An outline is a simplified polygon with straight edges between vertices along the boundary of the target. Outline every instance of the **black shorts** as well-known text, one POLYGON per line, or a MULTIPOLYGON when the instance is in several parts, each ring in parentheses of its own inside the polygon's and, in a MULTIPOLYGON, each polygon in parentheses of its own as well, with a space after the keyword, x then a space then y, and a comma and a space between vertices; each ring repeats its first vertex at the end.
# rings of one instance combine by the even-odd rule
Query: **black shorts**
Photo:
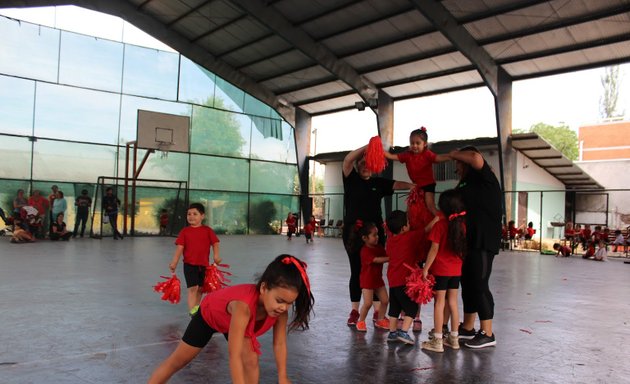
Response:
POLYGON ((389 290, 389 307, 388 316, 397 318, 403 310, 405 312, 405 316, 409 316, 413 318, 416 316, 419 308, 419 305, 410 298, 405 292, 405 286, 399 286, 395 287, 390 287, 389 290))
POLYGON ((452 289, 459 289, 459 287, 461 276, 435 276, 435 284, 433 288, 434 291, 452 289))
MULTIPOLYGON (((191 346, 198 348, 204 348, 210 340, 213 334, 217 332, 217 331, 210 327, 201 315, 201 310, 198 310, 190 321, 182 338, 182 341, 191 346)), ((225 333, 224 336, 227 340, 228 336, 225 333)))
POLYGON ((204 266, 192 265, 184 263, 184 274, 187 288, 195 286, 203 286, 204 281, 205 277, 205 273, 206 267, 204 266))
POLYGON ((436 185, 436 183, 431 184, 427 185, 421 187, 421 189, 425 192, 435 193, 436 185))

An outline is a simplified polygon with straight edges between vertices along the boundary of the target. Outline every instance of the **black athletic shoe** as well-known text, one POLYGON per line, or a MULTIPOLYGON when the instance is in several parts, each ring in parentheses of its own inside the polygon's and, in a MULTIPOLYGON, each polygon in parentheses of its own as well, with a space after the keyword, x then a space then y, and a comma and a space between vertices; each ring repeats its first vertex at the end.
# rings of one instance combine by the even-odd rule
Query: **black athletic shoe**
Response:
POLYGON ((496 346, 496 341, 494 332, 492 336, 487 336, 484 331, 479 331, 472 340, 465 342, 465 346, 471 348, 475 349, 479 349, 489 347, 496 346))
POLYGON ((474 328, 470 330, 468 330, 464 329, 463 324, 464 323, 460 323, 458 330, 459 339, 465 340, 469 340, 473 339, 476 335, 477 333, 474 328))

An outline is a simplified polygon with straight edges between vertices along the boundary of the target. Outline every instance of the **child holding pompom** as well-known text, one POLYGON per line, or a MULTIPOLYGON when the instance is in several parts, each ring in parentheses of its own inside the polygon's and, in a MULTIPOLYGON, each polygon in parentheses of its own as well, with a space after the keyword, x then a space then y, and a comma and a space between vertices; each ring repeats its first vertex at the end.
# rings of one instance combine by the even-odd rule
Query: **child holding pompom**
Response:
POLYGON ((426 280, 429 270, 435 278, 434 295, 434 326, 433 337, 426 341, 422 342, 421 348, 437 352, 444 352, 443 344, 459 350, 458 334, 457 330, 459 319, 457 298, 463 261, 467 248, 464 204, 458 192, 454 190, 447 190, 441 194, 438 203, 440 209, 428 238, 432 243, 423 272, 423 276, 426 280), (446 303, 451 317, 451 326, 452 332, 443 340, 444 335, 442 331, 445 320, 444 311, 446 303))
POLYGON ((192 203, 187 210, 187 222, 190 225, 181 230, 175 242, 177 246, 170 264, 169 265, 170 270, 174 273, 180 258, 183 253, 184 273, 187 289, 187 300, 190 317, 198 311, 202 295, 202 289, 204 282, 206 269, 209 265, 210 250, 212 247, 213 258, 215 264, 220 264, 222 260, 219 254, 219 240, 213 230, 202 223, 205 217, 205 209, 203 205, 199 203, 192 203))
POLYGON ((261 354, 258 337, 273 329, 273 347, 278 374, 278 384, 290 383, 287 373, 287 330, 308 329, 310 316, 314 302, 306 269, 306 264, 292 255, 281 255, 269 264, 256 284, 242 284, 215 291, 205 296, 201 303, 201 308, 192 318, 182 338, 175 351, 155 369, 148 381, 149 384, 166 383, 171 376, 183 368, 196 357, 210 340, 214 333, 222 333, 227 340, 229 357, 229 367, 233 383, 258 383, 260 379, 259 355, 261 354), (289 324, 289 312, 292 308, 292 320, 289 324))
POLYGON ((389 329, 388 342, 399 341, 409 344, 414 344, 414 340, 408 333, 413 321, 418 321, 413 319, 419 314, 419 305, 408 296, 405 291, 407 277, 413 272, 405 264, 411 267, 417 266, 424 256, 420 251, 422 239, 419 232, 424 230, 410 231, 406 213, 397 209, 389 215, 386 222, 388 231, 392 233, 388 238, 386 246, 386 253, 389 258, 389 264, 387 272, 387 276, 390 287, 389 292, 390 299, 389 316, 389 329), (404 316, 401 328, 398 327, 398 318, 404 311, 404 316))
POLYGON ((382 277, 383 268, 383 264, 389 260, 384 249, 379 243, 378 229, 374 223, 357 221, 355 225, 355 241, 363 243, 360 253, 361 261, 360 284, 364 301, 360 309, 358 321, 356 325, 357 332, 367 332, 367 327, 365 321, 375 295, 380 302, 377 314, 375 314, 375 327, 383 329, 389 329, 389 321, 383 317, 388 305, 388 296, 384 281, 382 277))

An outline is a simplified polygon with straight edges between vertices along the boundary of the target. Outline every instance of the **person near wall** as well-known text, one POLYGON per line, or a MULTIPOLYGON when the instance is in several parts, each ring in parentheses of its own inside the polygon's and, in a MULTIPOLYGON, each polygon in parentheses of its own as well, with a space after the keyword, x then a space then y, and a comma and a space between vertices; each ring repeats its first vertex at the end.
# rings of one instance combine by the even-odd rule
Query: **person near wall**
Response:
POLYGON ((495 256, 499 250, 501 238, 502 194, 500 183, 487 162, 475 147, 468 146, 459 150, 452 151, 448 154, 456 163, 456 171, 460 179, 457 188, 461 194, 466 208, 467 247, 466 257, 463 263, 461 281, 464 312, 464 321, 459 328, 459 339, 466 339, 465 345, 470 348, 484 348, 496 345, 496 338, 493 332, 494 302, 489 286, 489 281, 492 270, 492 264, 495 256), (480 331, 475 333, 474 324, 478 316, 480 321, 480 331))
MULTIPOLYGON (((377 177, 373 177, 372 172, 366 168, 364 154, 367 146, 363 146, 348 153, 342 163, 342 176, 344 188, 344 215, 342 233, 343 242, 349 259, 350 269, 349 289, 352 310, 346 323, 350 326, 356 326, 359 316, 359 306, 362 293, 359 280, 361 268, 360 252, 353 250, 349 243, 350 234, 357 220, 375 223, 378 230, 379 244, 384 245, 385 240, 381 204, 383 197, 394 195, 394 190, 414 188, 414 184, 377 177)), ((378 319, 378 313, 374 313, 374 319, 378 319)), ((380 306, 379 302, 375 301, 374 306, 380 306)))
POLYGON ((28 202, 25 196, 24 190, 22 189, 18 189, 17 192, 16 196, 13 201, 13 216, 16 217, 20 215, 20 211, 24 206, 28 205, 28 202))
POLYGON ((74 238, 78 234, 83 237, 89 213, 90 208, 92 203, 92 199, 88 195, 88 190, 83 189, 80 196, 75 199, 76 212, 76 216, 74 228, 72 236, 74 238), (81 230, 79 234, 79 226, 81 226, 81 230))
POLYGON ((52 229, 50 233, 50 240, 55 241, 59 240, 68 241, 72 235, 72 232, 67 231, 67 227, 64 221, 64 214, 61 212, 57 214, 57 215, 55 220, 52 225, 52 229))
MULTIPOLYGON (((32 193, 28 200, 28 205, 34 207, 38 212, 39 219, 42 224, 46 222, 46 217, 48 213, 49 207, 49 203, 47 199, 41 195, 40 191, 36 189, 32 193)), ((44 225, 40 225, 38 231, 35 235, 38 237, 43 238, 45 235, 44 225)))
POLYGON ((113 234, 113 239, 116 240, 119 238, 122 240, 123 238, 122 234, 118 231, 117 224, 117 220, 118 210, 120 205, 120 201, 113 193, 113 187, 108 187, 103 197, 102 204, 102 210, 104 217, 106 217, 110 224, 112 228, 113 234))
POLYGON ((64 196, 64 193, 60 190, 58 190, 55 198, 53 201, 52 211, 53 219, 53 224, 57 219, 57 215, 58 217, 59 213, 63 213, 65 218, 65 216, 67 208, 67 202, 64 196))

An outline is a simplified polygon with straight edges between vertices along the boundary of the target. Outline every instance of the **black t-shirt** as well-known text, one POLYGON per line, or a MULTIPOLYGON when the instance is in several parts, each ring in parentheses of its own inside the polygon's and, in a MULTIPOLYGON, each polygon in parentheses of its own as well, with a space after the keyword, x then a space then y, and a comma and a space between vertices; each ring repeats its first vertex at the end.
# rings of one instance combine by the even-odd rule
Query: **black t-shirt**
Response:
POLYGON ((498 253, 501 238, 502 194, 501 188, 498 180, 485 160, 484 161, 483 167, 478 171, 471 167, 465 178, 461 180, 457 186, 462 195, 467 211, 466 218, 468 247, 471 249, 477 249, 486 250, 494 253, 498 253))
POLYGON ((366 180, 362 179, 354 168, 347 177, 343 174, 344 194, 344 204, 345 208, 344 217, 344 221, 345 225, 353 223, 358 219, 375 223, 379 228, 383 221, 382 214, 381 203, 382 197, 393 195, 393 191, 394 180, 386 179, 378 177, 372 177, 366 180))
POLYGON ((92 202, 90 197, 81 195, 82 196, 78 196, 75 200, 75 204, 77 207, 77 211, 80 213, 86 213, 88 212, 92 202))
POLYGON ((56 221, 51 224, 56 230, 55 233, 61 234, 65 229, 66 228, 66 224, 67 223, 63 222, 61 224, 56 221))

